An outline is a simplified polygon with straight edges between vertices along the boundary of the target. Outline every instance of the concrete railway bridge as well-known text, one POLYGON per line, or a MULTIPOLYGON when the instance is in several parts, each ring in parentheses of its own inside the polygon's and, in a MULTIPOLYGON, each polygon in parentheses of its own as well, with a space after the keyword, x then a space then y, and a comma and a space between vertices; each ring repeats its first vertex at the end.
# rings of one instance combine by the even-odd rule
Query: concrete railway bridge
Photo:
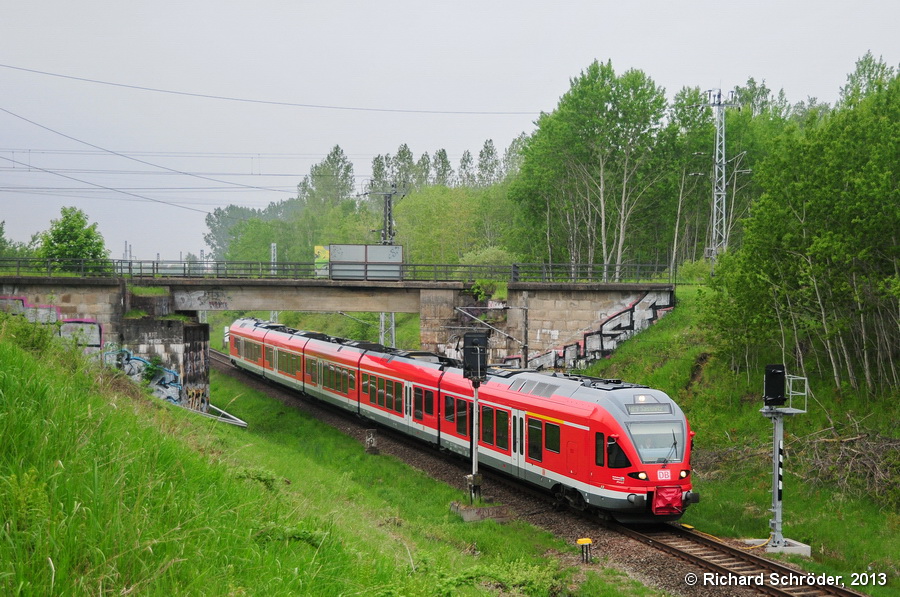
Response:
POLYGON ((454 271, 460 279, 345 280, 322 277, 271 276, 261 270, 258 277, 223 277, 210 274, 209 269, 192 274, 186 270, 179 275, 129 275, 123 271, 61 275, 53 271, 26 272, 5 270, 0 263, 0 310, 22 314, 34 321, 60 323, 61 335, 78 335, 88 350, 100 351, 109 346, 121 347, 148 358, 159 354, 164 365, 178 372, 188 387, 194 382, 196 393, 208 395, 208 325, 196 323, 200 312, 230 310, 419 313, 422 349, 458 357, 458 340, 466 330, 492 328, 490 361, 522 364, 522 354, 527 351, 529 367, 555 368, 578 367, 612 352, 622 341, 656 321, 675 306, 675 284, 654 282, 608 283, 583 275, 573 282, 552 277, 524 276, 514 268, 504 272, 507 286, 506 301, 477 301, 473 292, 477 279, 489 279, 485 271, 460 274, 456 266, 432 266, 454 271), (136 310, 149 314, 143 318, 125 317, 136 310), (154 293, 141 292, 151 286, 154 293))

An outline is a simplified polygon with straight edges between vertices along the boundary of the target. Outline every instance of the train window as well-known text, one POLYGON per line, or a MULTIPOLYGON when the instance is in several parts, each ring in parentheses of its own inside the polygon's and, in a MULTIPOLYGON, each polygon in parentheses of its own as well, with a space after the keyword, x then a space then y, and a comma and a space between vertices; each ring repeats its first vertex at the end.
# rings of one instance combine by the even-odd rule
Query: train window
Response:
POLYGON ((481 441, 486 444, 490 445, 494 445, 494 409, 484 405, 481 409, 481 441))
POLYGON ((496 443, 497 447, 505 450, 509 449, 509 415, 508 411, 498 410, 496 412, 496 443))
POLYGON ((430 416, 434 415, 434 393, 429 390, 425 390, 425 401, 424 406, 425 414, 430 416))
POLYGON ((349 371, 343 368, 341 378, 342 376, 342 392, 345 394, 349 392, 349 387, 350 383, 349 378, 349 371))
POLYGON ((608 468, 627 468, 631 466, 630 461, 616 440, 611 438, 607 444, 608 468))
POLYGON ((455 421, 455 400, 453 396, 445 395, 444 416, 446 421, 451 422, 455 421))
POLYGON ((397 380, 394 384, 394 394, 395 392, 394 408, 395 412, 402 414, 403 410, 403 383, 397 380))
POLYGON ((416 387, 413 391, 413 415, 415 420, 423 420, 423 411, 424 393, 421 388, 416 387))
POLYGON ((356 372, 356 370, 348 371, 348 380, 349 384, 348 388, 352 393, 356 388, 356 372))
POLYGON ((317 360, 307 357, 306 362, 306 371, 310 378, 310 382, 314 384, 318 383, 317 378, 317 360))
POLYGON ((265 357, 266 365, 274 368, 274 349, 270 345, 265 348, 266 359, 265 357))
POLYGON ((678 462, 683 461, 683 453, 685 444, 683 427, 679 422, 638 422, 629 424, 629 430, 641 461, 645 463, 655 463, 678 462))
POLYGON ((394 404, 394 384, 392 380, 385 380, 385 402, 384 406, 389 410, 393 410, 394 404))
POLYGON ((364 373, 362 375, 362 393, 367 396, 368 396, 369 390, 369 378, 368 374, 364 373))
POLYGON ((547 422, 545 425, 545 448, 549 451, 556 453, 560 453, 560 426, 552 423, 547 422))
POLYGON ((541 420, 529 418, 528 423, 527 441, 528 447, 528 457, 533 460, 538 461, 542 461, 543 436, 543 425, 541 420))
POLYGON ((518 417, 519 427, 519 455, 524 454, 525 433, 524 430, 524 417, 518 417))
POLYGON ((466 437, 468 437, 468 412, 467 403, 461 399, 457 399, 456 404, 456 430, 459 435, 466 437))
POLYGON ((597 466, 604 466, 605 458, 605 448, 604 433, 595 433, 595 462, 597 466))

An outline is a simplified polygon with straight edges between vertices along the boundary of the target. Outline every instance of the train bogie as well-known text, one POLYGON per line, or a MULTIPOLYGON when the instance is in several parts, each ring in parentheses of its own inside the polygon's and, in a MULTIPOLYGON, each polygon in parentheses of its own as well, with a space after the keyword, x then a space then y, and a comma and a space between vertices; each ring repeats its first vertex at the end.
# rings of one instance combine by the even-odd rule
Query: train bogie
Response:
POLYGON ((578 509, 597 508, 622 521, 675 520, 700 496, 691 491, 690 454, 693 433, 678 405, 661 391, 619 381, 556 374, 494 369, 480 388, 476 413, 473 387, 456 362, 430 353, 412 352, 292 330, 276 324, 243 319, 231 325, 230 357, 236 365, 466 458, 471 457, 473 442, 478 441, 479 464, 552 492, 559 501, 578 509), (475 416, 478 420, 478 438, 473 438, 475 416))

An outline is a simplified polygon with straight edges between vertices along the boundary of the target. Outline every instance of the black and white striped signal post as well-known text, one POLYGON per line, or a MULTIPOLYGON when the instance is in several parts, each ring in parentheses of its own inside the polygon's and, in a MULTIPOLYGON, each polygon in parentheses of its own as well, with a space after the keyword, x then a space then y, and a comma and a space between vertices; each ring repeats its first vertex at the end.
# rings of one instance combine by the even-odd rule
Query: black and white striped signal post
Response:
POLYGON ((784 453, 784 417, 798 414, 805 413, 806 383, 806 378, 787 375, 784 364, 766 365, 764 384, 764 406, 761 414, 773 420, 773 460, 772 477, 773 481, 772 498, 772 507, 773 517, 770 521, 771 535, 768 546, 777 549, 786 547, 791 543, 784 538, 782 529, 783 475, 784 453), (804 409, 794 408, 793 398, 801 395, 804 399, 804 409), (786 381, 790 383, 786 395, 786 381), (802 389, 795 389, 795 385, 802 385, 802 389))

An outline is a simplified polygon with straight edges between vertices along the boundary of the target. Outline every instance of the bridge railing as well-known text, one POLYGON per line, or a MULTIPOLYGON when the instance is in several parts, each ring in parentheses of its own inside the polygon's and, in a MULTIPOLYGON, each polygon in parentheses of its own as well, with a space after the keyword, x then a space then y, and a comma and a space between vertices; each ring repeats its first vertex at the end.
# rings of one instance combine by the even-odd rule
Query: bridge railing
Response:
POLYGON ((537 264, 485 265, 433 264, 393 264, 394 269, 387 276, 380 264, 358 263, 359 269, 349 276, 311 262, 282 262, 212 261, 198 262, 178 261, 0 258, 0 276, 96 277, 146 279, 176 277, 182 278, 245 279, 334 279, 424 281, 459 281, 473 283, 477 281, 563 283, 674 282, 666 265, 657 264, 537 264))

